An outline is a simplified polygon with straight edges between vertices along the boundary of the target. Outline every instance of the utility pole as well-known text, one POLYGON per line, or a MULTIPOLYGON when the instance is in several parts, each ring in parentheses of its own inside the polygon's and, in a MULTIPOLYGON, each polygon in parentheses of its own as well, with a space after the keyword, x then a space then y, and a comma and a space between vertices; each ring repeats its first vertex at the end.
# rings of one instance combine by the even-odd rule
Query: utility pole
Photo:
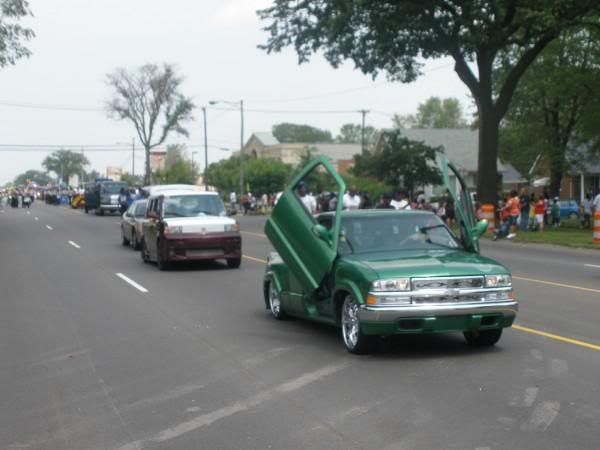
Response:
POLYGON ((243 151, 244 143, 244 117, 243 100, 240 100, 241 127, 240 144, 240 188, 241 188, 240 192, 240 196, 243 196, 244 192, 245 192, 244 187, 244 155, 243 151))
POLYGON ((131 173, 132 177, 135 177, 135 138, 132 138, 132 171, 131 173))
POLYGON ((357 111, 362 114, 361 138, 361 150, 363 154, 364 154, 366 150, 365 139, 365 118, 367 113, 369 113, 369 110, 362 109, 362 110, 357 111))
POLYGON ((208 191, 207 173, 208 163, 208 158, 207 135, 207 122, 206 107, 202 107, 203 116, 204 122, 204 154, 205 158, 204 171, 203 178, 205 187, 205 191, 208 191))

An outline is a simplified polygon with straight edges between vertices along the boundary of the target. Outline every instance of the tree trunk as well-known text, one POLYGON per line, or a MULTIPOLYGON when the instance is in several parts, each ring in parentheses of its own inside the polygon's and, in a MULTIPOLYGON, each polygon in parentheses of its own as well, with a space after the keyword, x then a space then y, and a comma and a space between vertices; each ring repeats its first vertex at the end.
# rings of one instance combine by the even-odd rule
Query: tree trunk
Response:
POLYGON ((498 148, 499 124, 493 105, 489 105, 480 104, 478 109, 480 122, 479 127, 478 158, 478 165, 477 188, 478 201, 482 203, 490 203, 496 205, 498 198, 497 186, 498 176, 497 164, 498 154, 498 148))
POLYGON ((152 183, 151 169, 150 160, 150 148, 146 147, 145 150, 145 170, 144 181, 145 185, 151 185, 152 183))

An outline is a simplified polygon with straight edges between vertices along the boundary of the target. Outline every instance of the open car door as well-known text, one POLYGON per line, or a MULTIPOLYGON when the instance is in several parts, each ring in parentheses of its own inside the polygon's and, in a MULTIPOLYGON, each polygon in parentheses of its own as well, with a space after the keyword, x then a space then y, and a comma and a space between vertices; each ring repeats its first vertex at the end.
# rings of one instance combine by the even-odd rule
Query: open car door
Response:
POLYGON ((283 260, 302 285, 305 294, 310 295, 318 288, 329 270, 337 255, 337 249, 343 203, 342 199, 345 191, 345 183, 325 157, 321 156, 310 162, 303 170, 289 185, 282 194, 265 225, 265 233, 283 260), (312 214, 305 206, 301 199, 297 189, 301 182, 305 183, 308 190, 317 188, 311 180, 323 174, 327 175, 330 183, 337 192, 338 198, 336 211, 332 226, 329 230, 318 224, 312 214))
POLYGON ((460 229, 460 237, 468 251, 479 252, 478 234, 475 229, 477 223, 474 212, 471 196, 464 180, 454 165, 448 161, 443 151, 441 157, 441 165, 443 181, 451 196, 454 202, 456 218, 460 229), (451 176, 457 181, 455 182, 450 178, 451 176))

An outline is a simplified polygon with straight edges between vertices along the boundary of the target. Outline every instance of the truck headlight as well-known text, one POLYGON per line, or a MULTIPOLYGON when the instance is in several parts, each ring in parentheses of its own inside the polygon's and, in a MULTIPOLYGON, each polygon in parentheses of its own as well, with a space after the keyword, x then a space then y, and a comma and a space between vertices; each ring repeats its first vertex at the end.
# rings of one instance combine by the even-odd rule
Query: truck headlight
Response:
POLYGON ((240 231, 240 227, 238 223, 234 223, 236 224, 226 224, 224 227, 224 231, 227 232, 238 232, 240 231))
POLYGON ((502 274, 498 275, 485 275, 485 287, 487 288, 512 287, 512 279, 510 275, 506 274, 502 274))
POLYGON ((183 232, 181 226, 166 226, 164 230, 164 233, 167 234, 180 234, 183 232))
POLYGON ((377 292, 400 291, 410 291, 410 278, 399 278, 395 279, 389 279, 377 280, 372 283, 371 287, 371 291, 377 292))
POLYGON ((372 294, 369 294, 366 299, 366 304, 370 306, 388 306, 411 305, 411 296, 376 296, 372 294))

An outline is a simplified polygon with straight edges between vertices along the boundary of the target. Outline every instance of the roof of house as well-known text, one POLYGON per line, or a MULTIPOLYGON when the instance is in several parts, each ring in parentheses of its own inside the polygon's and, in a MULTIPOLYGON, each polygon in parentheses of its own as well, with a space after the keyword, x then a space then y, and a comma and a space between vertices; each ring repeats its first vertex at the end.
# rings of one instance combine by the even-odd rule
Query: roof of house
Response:
POLYGON ((347 160, 352 159, 355 154, 361 153, 361 144, 350 144, 328 143, 317 143, 310 145, 315 148, 318 155, 322 155, 326 156, 330 159, 335 162, 341 160, 347 160))
POLYGON ((250 139, 251 139, 253 135, 255 137, 262 142, 263 145, 268 146, 276 145, 280 143, 276 137, 270 132, 254 132, 251 137, 250 139))
MULTIPOLYGON (((477 172, 478 150, 478 131, 469 129, 416 129, 402 129, 401 131, 404 136, 411 140, 420 141, 431 147, 438 147, 443 146, 448 159, 458 168, 468 172, 477 172)), ((523 177, 511 164, 502 162, 498 159, 498 171, 503 174, 503 182, 514 183, 526 181, 523 177)))

